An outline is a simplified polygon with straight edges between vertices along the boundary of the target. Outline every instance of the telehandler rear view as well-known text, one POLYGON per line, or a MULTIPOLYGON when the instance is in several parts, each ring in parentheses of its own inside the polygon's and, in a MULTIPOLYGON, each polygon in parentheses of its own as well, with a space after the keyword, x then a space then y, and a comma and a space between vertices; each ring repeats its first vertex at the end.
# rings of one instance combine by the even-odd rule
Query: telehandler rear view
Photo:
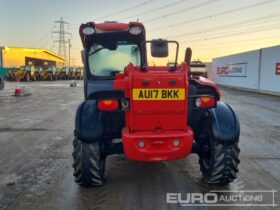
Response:
POLYGON ((191 153, 196 153, 199 157, 199 162, 203 178, 206 183, 216 183, 227 184, 234 180, 238 171, 239 153, 238 143, 240 130, 238 118, 231 106, 220 101, 220 92, 216 84, 205 78, 196 76, 190 76, 191 48, 186 49, 185 60, 181 65, 177 64, 179 45, 176 41, 159 40, 145 41, 145 29, 142 23, 132 22, 126 24, 114 22, 108 22, 97 24, 90 22, 80 26, 80 34, 84 49, 82 53, 85 71, 84 78, 84 85, 85 101, 78 107, 75 121, 73 163, 75 181, 82 186, 89 186, 104 185, 104 177, 106 157, 112 154, 124 154, 130 159, 138 161, 161 161, 174 160, 187 157, 191 153), (163 66, 149 66, 147 59, 147 45, 151 48, 151 56, 158 58, 163 58, 169 55, 169 45, 175 45, 177 49, 173 65, 163 66))

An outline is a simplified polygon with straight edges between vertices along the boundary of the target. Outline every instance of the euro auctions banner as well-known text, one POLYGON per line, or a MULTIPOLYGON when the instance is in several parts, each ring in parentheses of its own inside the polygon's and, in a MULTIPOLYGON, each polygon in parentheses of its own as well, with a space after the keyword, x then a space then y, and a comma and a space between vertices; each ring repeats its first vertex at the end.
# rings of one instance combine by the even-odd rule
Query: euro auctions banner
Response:
POLYGON ((212 72, 211 77, 215 83, 222 85, 231 86, 250 89, 254 89, 254 90, 258 89, 258 77, 260 53, 260 50, 256 50, 254 51, 226 56, 218 58, 213 59, 212 68, 212 72))
POLYGON ((226 64, 226 66, 221 67, 217 67, 217 74, 218 76, 231 77, 246 77, 246 73, 247 63, 233 63, 231 64, 226 64))

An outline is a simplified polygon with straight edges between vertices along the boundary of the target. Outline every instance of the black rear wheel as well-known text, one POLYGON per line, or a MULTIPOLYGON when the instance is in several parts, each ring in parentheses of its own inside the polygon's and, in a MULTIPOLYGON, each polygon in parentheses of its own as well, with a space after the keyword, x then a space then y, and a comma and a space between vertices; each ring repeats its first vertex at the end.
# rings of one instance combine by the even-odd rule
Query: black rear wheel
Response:
POLYGON ((74 150, 73 154, 74 162, 73 164, 75 181, 80 185, 83 186, 87 187, 94 186, 99 186, 104 184, 104 179, 105 167, 106 157, 104 157, 101 153, 100 147, 100 143, 98 142, 93 143, 89 144, 85 143, 80 140, 76 138, 75 138, 73 142, 74 150))
POLYGON ((203 179, 206 183, 221 184, 227 184, 232 182, 236 179, 236 175, 238 171, 238 164, 240 163, 239 156, 240 150, 238 146, 238 140, 231 144, 221 143, 216 139, 214 139, 208 122, 202 129, 202 131, 198 140, 198 144, 200 145, 201 150, 199 156, 199 160, 200 168, 202 173, 203 179))

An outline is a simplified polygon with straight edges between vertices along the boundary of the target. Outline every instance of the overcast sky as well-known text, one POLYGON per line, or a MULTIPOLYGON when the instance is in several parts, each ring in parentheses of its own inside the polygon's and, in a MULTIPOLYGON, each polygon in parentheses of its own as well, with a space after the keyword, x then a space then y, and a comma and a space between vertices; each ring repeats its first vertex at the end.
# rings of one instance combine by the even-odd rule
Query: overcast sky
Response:
POLYGON ((280 41, 280 0, 168 0, 101 0, 103 1, 92 0, 0 0, 1 4, 0 21, 0 46, 13 46, 39 48, 48 48, 57 51, 57 47, 53 46, 53 41, 57 38, 51 36, 51 31, 58 29, 53 22, 62 18, 70 24, 66 29, 72 33, 72 52, 76 64, 80 64, 80 51, 82 47, 78 34, 78 28, 80 23, 89 21, 102 22, 106 20, 116 20, 122 22, 134 21, 138 19, 145 24, 148 39, 155 38, 166 38, 180 41, 180 59, 183 55, 184 49, 188 46, 192 47, 193 51, 193 58, 205 61, 210 61, 214 57, 275 45, 279 45, 280 41))

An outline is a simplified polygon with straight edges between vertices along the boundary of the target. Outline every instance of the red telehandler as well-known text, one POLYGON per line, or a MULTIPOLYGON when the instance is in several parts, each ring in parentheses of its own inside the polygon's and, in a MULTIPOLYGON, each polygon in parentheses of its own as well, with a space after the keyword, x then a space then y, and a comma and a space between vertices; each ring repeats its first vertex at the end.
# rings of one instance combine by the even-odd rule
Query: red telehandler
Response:
POLYGON ((132 22, 126 24, 114 22, 108 22, 97 24, 91 22, 80 25, 80 34, 84 49, 82 53, 85 71, 84 80, 85 101, 78 107, 75 121, 73 163, 75 181, 82 186, 90 186, 103 185, 106 157, 112 154, 124 154, 130 159, 138 161, 163 161, 174 160, 187 157, 191 153, 196 153, 199 157, 199 162, 203 178, 206 183, 216 183, 227 184, 234 180, 238 171, 239 157, 239 150, 238 145, 240 129, 238 118, 231 106, 220 101, 220 92, 216 84, 206 78, 190 75, 191 50, 187 48, 184 62, 178 66, 177 62, 179 45, 176 41, 159 40, 145 41, 145 29, 142 23, 132 22), (150 46, 152 57, 163 58, 169 55, 169 47, 172 43, 177 49, 173 65, 163 66, 149 66, 147 60, 147 46, 150 46))

